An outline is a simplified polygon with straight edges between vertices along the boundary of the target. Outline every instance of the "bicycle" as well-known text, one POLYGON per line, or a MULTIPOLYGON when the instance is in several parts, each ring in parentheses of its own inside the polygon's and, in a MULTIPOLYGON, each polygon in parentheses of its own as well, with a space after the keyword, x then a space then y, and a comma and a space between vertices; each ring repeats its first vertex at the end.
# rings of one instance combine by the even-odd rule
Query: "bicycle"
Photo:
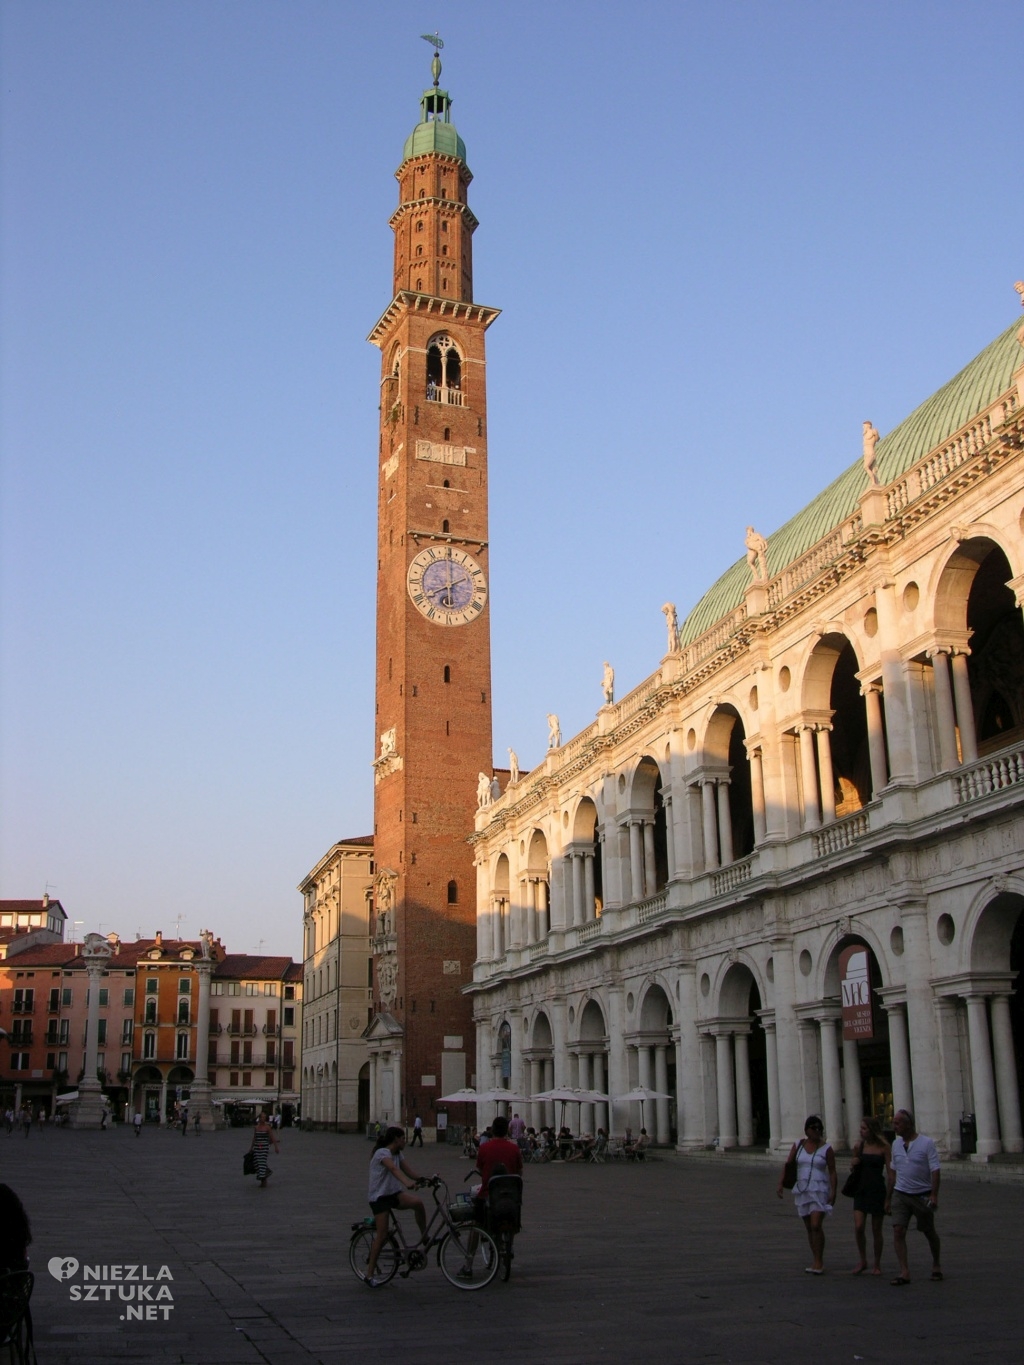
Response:
MULTIPOLYGON (((438 1176, 417 1180, 417 1187, 430 1187, 435 1207, 428 1222, 425 1237, 411 1246, 406 1240, 394 1209, 389 1211, 389 1231, 378 1256, 375 1276, 383 1285, 399 1274, 404 1278, 428 1265, 431 1251, 436 1248, 437 1263, 448 1282, 460 1289, 475 1290, 483 1288, 493 1280, 499 1269, 498 1244, 488 1231, 470 1220, 453 1218, 449 1205, 449 1191, 445 1182, 438 1176)), ((354 1275, 365 1282, 371 1247, 375 1236, 375 1221, 372 1216, 351 1225, 353 1234, 349 1246, 349 1262, 354 1275)))

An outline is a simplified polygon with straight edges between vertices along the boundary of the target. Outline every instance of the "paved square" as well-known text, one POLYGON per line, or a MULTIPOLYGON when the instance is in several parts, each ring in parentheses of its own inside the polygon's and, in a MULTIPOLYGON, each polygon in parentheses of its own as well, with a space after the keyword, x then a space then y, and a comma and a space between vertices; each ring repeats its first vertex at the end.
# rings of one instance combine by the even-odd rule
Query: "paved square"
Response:
MULTIPOLYGON (((190 1365, 300 1365, 381 1358, 411 1362, 679 1362, 1008 1362, 1021 1360, 1019 1279, 1024 1186, 946 1180, 939 1219, 947 1280, 931 1285, 925 1241, 911 1233, 912 1286, 890 1289, 895 1267, 888 1226, 884 1278, 849 1277, 855 1258, 850 1200, 827 1223, 826 1276, 806 1277, 807 1244, 792 1204, 775 1200, 776 1171, 715 1157, 682 1160, 671 1154, 645 1165, 528 1166, 524 1226, 510 1283, 462 1294, 446 1282, 435 1265, 375 1292, 355 1280, 346 1264, 349 1224, 364 1215, 369 1142, 359 1138, 285 1131, 267 1191, 240 1173, 249 1130, 193 1136, 147 1128, 140 1139, 119 1128, 105 1133, 58 1131, 0 1139, 0 1177, 20 1192, 33 1221, 34 1314, 40 1365, 133 1361, 190 1365), (165 1320, 120 1322, 124 1301, 70 1301, 70 1286, 47 1273, 50 1257, 74 1257, 84 1265, 170 1266, 173 1307, 165 1320)), ((471 1165, 452 1148, 430 1147, 409 1154, 414 1170, 442 1173, 455 1191, 471 1165)))

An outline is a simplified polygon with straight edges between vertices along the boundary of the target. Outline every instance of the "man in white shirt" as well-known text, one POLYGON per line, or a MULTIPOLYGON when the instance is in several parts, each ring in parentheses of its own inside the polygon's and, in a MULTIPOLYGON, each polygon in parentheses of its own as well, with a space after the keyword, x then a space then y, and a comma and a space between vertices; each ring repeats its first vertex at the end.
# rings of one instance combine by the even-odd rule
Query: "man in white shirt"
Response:
POLYGON ((902 1108, 894 1115, 894 1126, 897 1135, 893 1143, 885 1211, 892 1214, 895 1250, 899 1264, 899 1275, 890 1282, 894 1286, 903 1286, 910 1283, 906 1236, 912 1216, 916 1218, 918 1228, 926 1237, 933 1256, 932 1281, 941 1281, 943 1276, 940 1264, 940 1240, 935 1230, 934 1219, 937 1208, 940 1179, 940 1163, 935 1143, 931 1138, 916 1132, 913 1114, 902 1108))

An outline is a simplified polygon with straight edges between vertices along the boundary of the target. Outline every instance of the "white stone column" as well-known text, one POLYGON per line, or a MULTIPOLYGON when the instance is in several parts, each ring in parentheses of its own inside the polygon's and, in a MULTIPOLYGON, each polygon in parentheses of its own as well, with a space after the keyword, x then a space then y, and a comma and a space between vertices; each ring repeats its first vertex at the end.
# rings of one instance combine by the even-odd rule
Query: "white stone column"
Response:
POLYGON ((371 1051, 368 1056, 369 1078, 369 1123, 377 1121, 378 1111, 378 1069, 377 1065, 378 1057, 376 1053, 371 1051))
POLYGON ((996 1096, 990 1047, 986 1003, 985 996, 979 994, 966 996, 974 1105, 977 1127, 977 1155, 982 1158, 996 1154, 1002 1149, 999 1135, 996 1096))
POLYGON ((876 683, 862 684, 861 692, 864 697, 868 734, 869 757, 872 783, 872 795, 876 797, 887 784, 888 776, 880 696, 880 686, 876 683))
POLYGON ((864 1113, 858 1048, 856 1041, 844 1038, 842 1043, 843 1063, 843 1085, 846 1115, 846 1128, 847 1140, 851 1147, 859 1140, 859 1126, 864 1113))
POLYGON ((795 1006, 796 994, 792 939, 779 935, 771 939, 773 969, 779 1088, 780 1146, 784 1148, 802 1136, 806 1113, 803 1104, 802 1069, 795 1006))
POLYGON ((72 1127, 86 1129, 98 1129, 101 1125, 104 1108, 102 1087, 97 1075, 99 1008, 99 993, 103 975, 113 951, 108 941, 100 934, 88 934, 81 953, 87 969, 88 997, 84 1075, 78 1086, 79 1098, 74 1107, 72 1127))
POLYGON ((990 1009, 995 1078, 1002 1145, 1005 1152, 1018 1153, 1024 1151, 1024 1137, 1022 1133, 1020 1104, 1010 1010, 1009 997, 1004 994, 991 996, 990 1009))
POLYGON ((637 902, 644 899, 642 834, 639 821, 630 820, 629 827, 630 872, 632 901, 637 902))
POLYGON ((909 697, 900 647, 904 637, 898 621, 894 583, 887 580, 878 583, 875 589, 875 601, 878 618, 878 639, 882 676, 890 775, 891 781, 898 782, 915 776, 909 697))
POLYGON ((159 1126, 167 1126, 167 1116, 166 1112, 167 1104, 167 1096, 168 1084, 166 1076, 162 1076, 160 1085, 159 1106, 159 1126))
MULTIPOLYGON (((670 1143, 669 1099, 657 1099, 655 1103, 656 1125, 656 1141, 662 1145, 670 1143)), ((663 1044, 654 1046, 655 1071, 654 1089, 668 1094, 667 1046, 663 1044)))
POLYGON ((816 736, 823 824, 835 821, 834 777, 830 741, 831 726, 818 726, 816 736))
POLYGON ((491 900, 492 912, 492 955, 495 960, 500 960, 503 952, 501 925, 501 898, 494 895, 491 900))
POLYGON ((209 1080, 209 1060, 210 985, 214 964, 211 958, 202 957, 194 963, 198 979, 198 1000, 197 1004, 195 1078, 190 1091, 189 1111, 192 1118, 199 1113, 201 1127, 211 1128, 216 1126, 216 1115, 211 1102, 211 1088, 209 1080))
POLYGON ((941 770, 950 771, 959 765, 956 746, 955 719, 947 660, 947 652, 943 650, 928 651, 933 665, 933 682, 936 706, 941 770))
MULTIPOLYGON (((543 1062, 535 1059, 529 1062, 531 1079, 530 1088, 530 1095, 532 1096, 542 1092, 544 1088, 543 1079, 543 1062)), ((544 1107, 541 1102, 531 1101, 531 1124, 538 1130, 544 1122, 544 1107)))
POLYGON ((951 656, 953 688, 963 764, 970 764, 978 760, 977 740, 969 678, 966 652, 958 651, 951 656))
POLYGON ((888 1015, 890 1062, 893 1092, 894 1111, 904 1108, 914 1113, 914 1100, 911 1076, 905 1005, 901 1003, 885 1005, 888 1015))
POLYGON ((762 750, 758 747, 753 750, 749 757, 755 846, 763 842, 766 837, 766 817, 762 750))
POLYGON ((537 940, 536 886, 534 878, 527 877, 524 883, 524 902, 526 921, 526 942, 527 946, 533 945, 537 940))
POLYGON ((572 882, 573 895, 572 920, 572 925, 581 925, 586 920, 583 856, 577 852, 571 855, 573 873, 572 882))
POLYGON ((654 840, 654 825, 652 820, 644 820, 642 829, 643 839, 645 896, 653 896, 657 889, 657 883, 656 862, 654 840))
POLYGON ((820 826, 818 780, 814 754, 814 732, 811 726, 802 726, 799 730, 799 739, 804 811, 803 812, 803 829, 808 830, 817 830, 820 826))
POLYGON ((732 1038, 729 1032, 722 1030, 715 1033, 719 1149, 723 1150, 737 1146, 736 1101, 732 1038))
MULTIPOLYGON (((578 1056, 578 1082, 580 1089, 587 1090, 591 1088, 590 1068, 590 1055, 582 1051, 578 1056)), ((595 1134, 594 1104, 580 1104, 580 1131, 595 1134)))
POLYGON ((594 853, 585 853, 582 858, 584 873, 584 903, 583 922, 587 922, 596 918, 596 902, 594 864, 594 853))
POLYGON ((674 880, 676 873, 675 840, 673 809, 673 799, 670 793, 663 789, 663 799, 665 811, 666 845, 668 880, 674 880))
MULTIPOLYGON (((543 1070, 544 1082, 542 1089, 546 1091, 554 1088, 555 1082, 555 1064, 553 1058, 548 1058, 543 1060, 543 1070)), ((543 1104, 545 1125, 552 1126, 555 1120, 555 1102, 548 1101, 543 1104)))
POLYGON ((899 906, 904 936, 904 973, 906 985, 908 1035, 915 1106, 913 1111, 919 1130, 942 1142, 946 1142, 948 1122, 943 1112, 942 1098, 944 1087, 939 1063, 938 1032, 931 979, 931 961, 928 937, 928 920, 926 903, 922 900, 905 900, 899 906))
POLYGON ((734 1036, 735 1060, 735 1074, 738 1146, 749 1147, 753 1145, 754 1137, 749 1055, 749 1037, 747 1032, 739 1031, 734 1036))
POLYGON ((542 941, 547 938, 550 930, 548 884, 546 879, 542 878, 536 882, 536 894, 538 929, 538 938, 542 941))
MULTIPOLYGON (((606 1085, 606 1078, 605 1057, 603 1053, 594 1053, 591 1058, 591 1086, 597 1093, 608 1093, 606 1085)), ((599 1103, 595 1108, 594 1121, 597 1127, 603 1127, 607 1135, 609 1131, 609 1124, 608 1105, 599 1103)))
POLYGON ((779 1147, 781 1140, 779 1106, 779 1080, 776 1032, 774 1022, 763 1020, 766 1042, 766 1062, 769 1114, 769 1150, 779 1147))
POLYGON ((822 1063, 823 1115, 828 1139, 834 1147, 841 1149, 847 1146, 843 1124, 841 1082, 836 1034, 836 1019, 832 1016, 823 1016, 818 1020, 822 1063))
POLYGON ((717 869, 720 865, 719 859, 715 784, 712 779, 705 778, 700 781, 702 805, 704 852, 704 865, 706 871, 717 869))
POLYGON ((703 1093, 700 1060, 700 1038, 695 1025, 698 1009, 697 1002, 696 967, 691 963, 684 963, 679 970, 679 1033, 676 1056, 676 1094, 677 1098, 678 1146, 684 1150, 704 1147, 703 1093))
POLYGON ((726 866, 734 860, 729 785, 729 779, 722 777, 717 780, 717 810, 719 839, 722 865, 726 866))
MULTIPOLYGON (((625 1093, 629 1089, 627 1061, 623 1033, 623 987, 616 983, 609 987, 607 1020, 608 1036, 608 1051, 606 1085, 607 1093, 612 1097, 625 1093)), ((626 1121, 625 1109, 623 1105, 612 1102, 609 1107, 609 1132, 621 1133, 624 1129, 626 1121)))

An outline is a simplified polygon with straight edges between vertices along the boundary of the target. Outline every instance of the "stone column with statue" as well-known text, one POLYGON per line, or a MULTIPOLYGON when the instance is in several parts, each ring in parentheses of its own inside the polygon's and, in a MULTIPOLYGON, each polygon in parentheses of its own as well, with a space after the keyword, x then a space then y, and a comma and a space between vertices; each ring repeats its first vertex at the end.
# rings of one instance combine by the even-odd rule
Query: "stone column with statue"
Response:
POLYGON ((214 963, 212 952, 212 933, 204 929, 201 934, 202 954, 194 963, 198 981, 198 996, 196 1028, 195 1077, 190 1089, 189 1116, 194 1119, 198 1114, 201 1129, 218 1127, 217 1116, 211 1101, 211 1087, 209 1079, 209 1035, 211 980, 214 963))
POLYGON ((79 1085, 79 1100, 74 1104, 71 1124, 73 1128, 96 1129, 101 1128, 105 1106, 103 1089, 97 1074, 99 1021, 99 998, 102 980, 114 948, 103 935, 91 933, 86 935, 81 955, 85 963, 88 976, 88 1000, 85 1063, 84 1072, 79 1085))

